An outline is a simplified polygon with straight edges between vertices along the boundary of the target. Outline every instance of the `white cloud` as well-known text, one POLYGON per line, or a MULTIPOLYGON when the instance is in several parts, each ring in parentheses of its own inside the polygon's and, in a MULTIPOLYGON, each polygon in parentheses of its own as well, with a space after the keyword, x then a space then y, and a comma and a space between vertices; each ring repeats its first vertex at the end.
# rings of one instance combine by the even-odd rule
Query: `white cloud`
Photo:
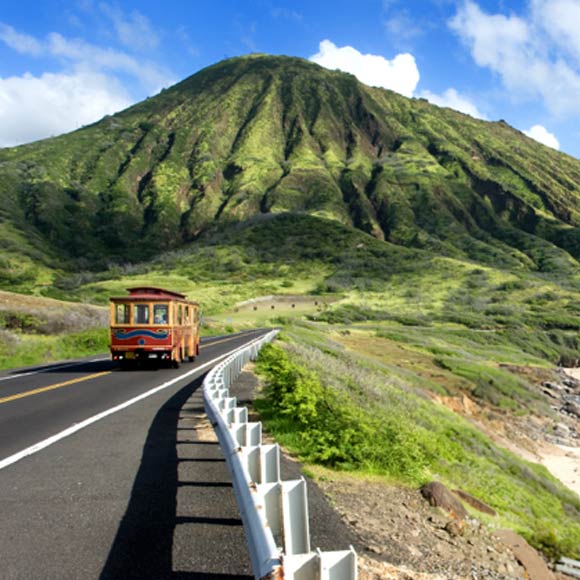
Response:
POLYGON ((580 29, 578 25, 580 18, 580 0, 532 0, 531 16, 536 27, 544 30, 551 40, 563 54, 575 60, 576 64, 580 63, 580 29))
POLYGON ((417 20, 410 15, 407 11, 399 11, 386 20, 384 24, 385 28, 392 40, 398 43, 411 40, 423 34, 422 28, 417 24, 417 20))
POLYGON ((111 20, 120 41, 123 45, 128 47, 146 51, 153 50, 159 46, 159 38, 156 32, 152 28, 150 23, 147 17, 137 11, 133 11, 128 17, 116 6, 113 6, 106 3, 100 3, 100 10, 111 20))
POLYGON ((277 7, 275 8, 271 8, 270 12, 271 16, 275 19, 280 19, 297 22, 303 22, 303 14, 292 9, 277 7))
POLYGON ((22 54, 27 54, 35 56, 38 56, 42 54, 42 47, 41 43, 31 36, 17 32, 13 27, 0 23, 0 40, 14 50, 22 54))
POLYGON ((524 131, 524 134, 537 141, 554 149, 559 150, 560 146, 559 142, 555 135, 549 132, 544 126, 538 124, 531 127, 528 131, 524 131))
POLYGON ((413 55, 407 53, 399 54, 392 60, 387 60, 383 56, 370 54, 363 54, 351 46, 338 47, 329 40, 325 40, 320 43, 318 53, 310 57, 310 60, 328 69, 338 69, 353 74, 363 83, 392 90, 409 97, 411 97, 419 81, 420 75, 413 55))
POLYGON ((456 32, 470 50, 473 58, 479 66, 488 68, 500 76, 505 87, 514 97, 541 98, 550 111, 555 114, 580 113, 580 100, 576 97, 580 92, 580 33, 577 23, 580 18, 580 0, 531 0, 530 13, 524 17, 514 15, 486 14, 473 0, 466 0, 448 25, 456 32))
MULTIPOLYGON (((330 69, 338 69, 355 75, 360 81, 372 86, 377 86, 393 90, 408 97, 412 97, 419 81, 420 75, 414 57, 409 53, 400 54, 390 61, 379 55, 363 54, 351 46, 338 47, 328 40, 324 40, 320 44, 318 53, 310 57, 310 60, 330 69)), ((463 95, 459 94, 456 89, 451 88, 439 95, 426 90, 420 92, 420 96, 439 106, 448 107, 481 119, 485 119, 485 115, 480 112, 472 101, 463 95)))
POLYGON ((499 72, 509 68, 515 60, 525 57, 525 49, 530 36, 528 26, 525 21, 515 16, 506 17, 502 15, 489 15, 481 11, 475 3, 467 1, 450 22, 451 28, 461 36, 471 47, 473 56, 477 64, 481 66, 487 66, 499 72))
POLYGON ((137 100, 126 87, 134 85, 141 98, 155 93, 175 82, 170 74, 150 61, 138 59, 123 51, 96 46, 79 39, 68 39, 57 33, 52 33, 42 40, 19 32, 9 26, 0 23, 0 41, 20 53, 52 59, 61 65, 62 71, 34 76, 28 73, 18 77, 0 78, 0 146, 10 146, 63 133, 98 120, 107 114, 111 114, 129 106, 137 100))
POLYGON ((66 60, 79 70, 102 71, 106 70, 128 74, 138 80, 149 94, 154 93, 174 82, 174 80, 168 72, 147 61, 140 61, 124 52, 108 48, 102 48, 77 39, 70 40, 57 33, 50 33, 47 42, 49 54, 66 60))
POLYGON ((47 74, 37 77, 27 74, 23 76, 0 79, 0 146, 11 146, 36 140, 76 129, 81 125, 93 122, 108 114, 118 111, 130 105, 131 100, 120 85, 113 79, 96 73, 80 73, 75 75, 55 74, 47 74))
POLYGON ((486 116, 479 111, 474 103, 468 98, 458 93, 456 89, 452 88, 448 88, 443 94, 438 95, 426 90, 421 92, 418 96, 425 98, 433 104, 443 107, 448 107, 476 118, 482 119, 486 119, 486 116))

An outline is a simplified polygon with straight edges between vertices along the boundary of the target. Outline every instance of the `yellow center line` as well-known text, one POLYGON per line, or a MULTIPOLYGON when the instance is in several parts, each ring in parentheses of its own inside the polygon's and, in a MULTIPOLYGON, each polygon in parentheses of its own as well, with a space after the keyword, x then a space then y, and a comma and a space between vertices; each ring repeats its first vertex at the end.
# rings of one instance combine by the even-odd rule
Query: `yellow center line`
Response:
MULTIPOLYGON (((106 371, 74 379, 64 382, 36 389, 5 397, 0 399, 0 404, 6 403, 15 400, 53 390, 102 376, 109 374, 113 371, 106 371)), ((210 346, 233 340, 237 338, 241 338, 239 334, 236 336, 229 337, 208 343, 207 346, 210 346)))
POLYGON ((60 388, 106 375, 111 373, 111 370, 81 377, 64 382, 32 390, 9 396, 0 399, 0 404, 6 403, 15 400, 31 396, 60 388))

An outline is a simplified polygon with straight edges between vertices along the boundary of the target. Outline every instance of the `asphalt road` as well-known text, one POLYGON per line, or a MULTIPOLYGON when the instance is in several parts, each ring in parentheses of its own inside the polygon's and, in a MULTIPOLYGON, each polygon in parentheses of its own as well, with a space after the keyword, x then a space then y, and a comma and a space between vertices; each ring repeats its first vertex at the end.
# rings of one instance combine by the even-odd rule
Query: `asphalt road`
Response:
POLYGON ((256 332, 217 339, 205 339, 196 362, 183 364, 180 369, 121 371, 105 359, 0 373, 0 576, 3 580, 20 579, 190 579, 251 578, 251 572, 244 535, 227 468, 218 444, 197 438, 197 422, 204 420, 200 386, 204 376, 218 358, 261 334, 256 332), (156 392, 112 413, 107 412, 157 388, 156 392), (24 457, 22 452, 43 441, 47 447, 24 457), (73 433, 51 444, 49 439, 67 430, 73 433))

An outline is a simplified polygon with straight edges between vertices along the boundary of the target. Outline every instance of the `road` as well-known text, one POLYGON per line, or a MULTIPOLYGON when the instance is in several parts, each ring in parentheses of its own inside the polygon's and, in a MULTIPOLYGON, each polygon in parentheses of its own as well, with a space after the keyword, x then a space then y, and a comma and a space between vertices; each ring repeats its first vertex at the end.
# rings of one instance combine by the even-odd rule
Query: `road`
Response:
POLYGON ((194 363, 183 364, 180 369, 120 371, 107 359, 99 358, 76 363, 0 374, 0 574, 3 579, 102 579, 202 579, 249 578, 251 573, 244 536, 227 469, 218 444, 199 436, 204 417, 200 388, 203 377, 217 359, 262 333, 258 332, 204 340, 201 354, 194 363))

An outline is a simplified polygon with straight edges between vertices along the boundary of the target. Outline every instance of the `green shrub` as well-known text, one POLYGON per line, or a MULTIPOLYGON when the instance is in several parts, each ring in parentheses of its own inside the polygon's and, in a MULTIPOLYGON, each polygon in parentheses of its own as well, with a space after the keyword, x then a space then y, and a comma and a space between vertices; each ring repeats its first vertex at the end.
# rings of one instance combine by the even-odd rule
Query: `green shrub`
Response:
POLYGON ((16 339, 0 341, 0 368, 5 369, 75 358, 107 352, 109 343, 109 332, 107 328, 94 328, 81 332, 49 336, 35 335, 19 335, 16 339))
POLYGON ((351 401, 347 395, 323 385, 315 373, 290 361, 286 352, 279 347, 268 345, 260 353, 257 370, 268 379, 263 399, 258 402, 258 407, 267 423, 276 425, 286 436, 297 443, 296 449, 305 460, 337 468, 356 469, 368 469, 390 474, 409 481, 418 481, 426 464, 426 459, 414 431, 396 416, 379 418, 371 416, 351 401))
POLYGON ((37 332, 42 322, 38 317, 29 313, 10 311, 0 311, 0 327, 3 327, 8 330, 16 330, 26 332, 37 332))

